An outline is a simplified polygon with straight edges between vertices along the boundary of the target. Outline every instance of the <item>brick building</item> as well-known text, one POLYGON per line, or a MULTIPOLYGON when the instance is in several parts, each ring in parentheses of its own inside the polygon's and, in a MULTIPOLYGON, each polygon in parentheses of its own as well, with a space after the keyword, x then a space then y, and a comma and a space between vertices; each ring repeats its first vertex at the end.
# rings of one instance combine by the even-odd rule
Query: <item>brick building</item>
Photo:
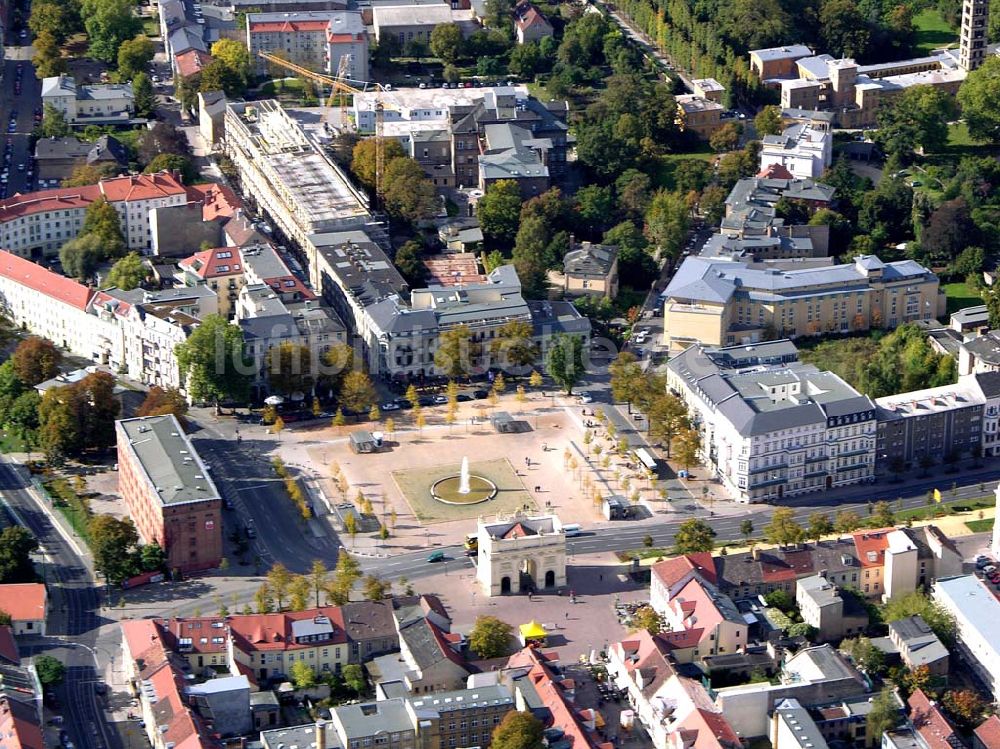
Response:
POLYGON ((175 416, 171 415, 121 420, 116 422, 119 472, 119 491, 143 541, 159 543, 166 552, 170 570, 191 571, 217 567, 222 557, 221 499, 205 465, 182 430, 175 416))

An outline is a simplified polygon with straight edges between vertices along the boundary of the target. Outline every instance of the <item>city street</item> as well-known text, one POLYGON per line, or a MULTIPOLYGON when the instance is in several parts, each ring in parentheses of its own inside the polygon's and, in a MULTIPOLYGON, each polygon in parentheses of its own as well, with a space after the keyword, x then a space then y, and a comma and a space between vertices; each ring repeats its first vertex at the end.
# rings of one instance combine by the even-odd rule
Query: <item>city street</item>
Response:
POLYGON ((10 47, 6 50, 6 58, 3 62, 3 83, 0 87, 0 120, 5 130, 4 139, 10 139, 13 149, 5 197, 9 197, 17 192, 27 192, 34 189, 34 180, 30 184, 27 177, 27 166, 32 155, 30 151, 30 135, 34 128, 34 111, 41 106, 41 82, 36 77, 30 59, 31 47, 10 47), (15 133, 5 133, 11 112, 17 110, 17 128, 15 133), (15 94, 14 82, 18 65, 22 65, 21 90, 20 96, 15 94), (19 164, 25 165, 25 171, 18 171, 19 164))
POLYGON ((34 489, 29 489, 25 479, 26 469, 0 461, 0 496, 13 519, 34 533, 44 551, 38 566, 48 584, 51 598, 47 637, 19 641, 23 655, 50 654, 68 666, 65 681, 56 691, 65 721, 64 726, 80 749, 97 749, 118 747, 116 733, 107 726, 93 683, 106 680, 120 641, 117 624, 101 614, 99 593, 92 580, 92 568, 82 552, 82 542, 64 538, 41 508, 34 489))

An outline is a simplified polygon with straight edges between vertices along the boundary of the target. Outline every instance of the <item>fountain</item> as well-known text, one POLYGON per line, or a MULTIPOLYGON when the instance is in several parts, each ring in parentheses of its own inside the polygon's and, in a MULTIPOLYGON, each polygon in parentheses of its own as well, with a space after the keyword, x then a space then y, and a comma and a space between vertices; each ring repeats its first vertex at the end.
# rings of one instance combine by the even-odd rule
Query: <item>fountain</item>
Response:
POLYGON ((471 473, 468 457, 464 456, 462 460, 459 474, 445 477, 434 482, 431 488, 431 496, 442 503, 459 505, 468 504, 477 504, 494 498, 498 491, 497 486, 488 479, 471 473))
POLYGON ((458 494, 466 495, 470 493, 470 478, 468 457, 464 456, 462 461, 459 480, 458 494))

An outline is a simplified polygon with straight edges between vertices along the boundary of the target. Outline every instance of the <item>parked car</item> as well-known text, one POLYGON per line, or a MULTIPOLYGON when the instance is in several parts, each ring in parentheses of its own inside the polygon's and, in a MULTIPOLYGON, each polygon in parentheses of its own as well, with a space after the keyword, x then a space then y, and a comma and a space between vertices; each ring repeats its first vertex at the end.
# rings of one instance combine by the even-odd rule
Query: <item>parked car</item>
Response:
POLYGON ((579 402, 582 404, 588 404, 593 403, 593 397, 590 393, 581 393, 578 397, 579 402))
POLYGON ((380 405, 380 409, 383 411, 394 411, 402 409, 398 402, 393 401, 389 401, 380 405))
POLYGON ((489 397, 489 391, 480 389, 473 391, 473 396, 476 400, 480 400, 485 399, 489 397))
POLYGON ((430 563, 442 562, 445 558, 444 552, 439 550, 440 551, 435 551, 430 554, 427 559, 427 562, 430 563))
POLYGON ((433 403, 437 405, 448 404, 448 396, 440 394, 433 397, 433 403))

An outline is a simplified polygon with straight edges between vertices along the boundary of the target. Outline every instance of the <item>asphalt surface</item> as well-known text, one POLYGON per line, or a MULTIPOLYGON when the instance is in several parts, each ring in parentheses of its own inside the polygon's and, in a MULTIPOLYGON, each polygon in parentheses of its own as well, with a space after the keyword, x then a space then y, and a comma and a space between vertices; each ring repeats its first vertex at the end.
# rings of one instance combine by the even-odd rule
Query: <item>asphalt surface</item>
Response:
POLYGON ((50 654, 68 666, 64 682, 56 691, 65 728, 78 749, 115 748, 119 745, 114 731, 107 726, 94 685, 103 674, 98 654, 103 650, 105 661, 114 656, 114 640, 102 640, 98 627, 111 622, 100 614, 100 597, 86 560, 62 537, 26 487, 25 470, 0 461, 0 497, 12 519, 32 532, 45 552, 36 559, 36 567, 43 573, 50 590, 50 613, 45 638, 19 639, 20 650, 26 655, 50 654))
MULTIPOLYGON (((31 162, 30 137, 35 125, 34 120, 35 110, 41 106, 41 82, 36 77, 30 60, 6 59, 3 63, 3 80, 0 84, 0 123, 3 129, 4 144, 10 143, 12 149, 7 186, 0 185, 0 194, 6 198, 18 192, 28 192, 37 188, 37 170, 30 182, 27 176, 31 162), (16 73, 18 65, 22 66, 21 83, 21 94, 15 94, 16 73), (11 113, 16 111, 16 133, 7 132, 11 113), (25 171, 18 171, 18 165, 25 165, 25 171)), ((18 57, 24 48, 14 47, 7 50, 13 57, 18 57)))

